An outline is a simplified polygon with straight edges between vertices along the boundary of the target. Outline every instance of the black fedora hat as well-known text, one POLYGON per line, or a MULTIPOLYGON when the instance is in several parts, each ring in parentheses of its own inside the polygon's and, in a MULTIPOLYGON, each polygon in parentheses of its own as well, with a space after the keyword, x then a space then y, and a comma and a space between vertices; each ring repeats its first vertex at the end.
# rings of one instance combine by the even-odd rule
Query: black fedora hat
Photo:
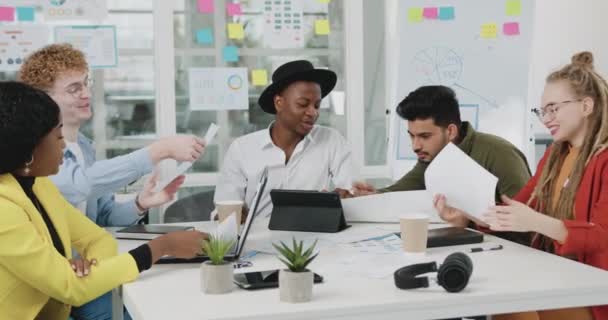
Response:
POLYGON ((322 97, 325 97, 335 87, 337 80, 337 76, 333 71, 322 69, 315 69, 311 62, 304 60, 299 60, 286 63, 275 70, 272 76, 272 84, 267 87, 262 93, 258 101, 259 104, 264 111, 275 115, 276 111, 274 104, 274 96, 279 93, 290 84, 297 81, 308 81, 317 83, 320 87, 322 97))

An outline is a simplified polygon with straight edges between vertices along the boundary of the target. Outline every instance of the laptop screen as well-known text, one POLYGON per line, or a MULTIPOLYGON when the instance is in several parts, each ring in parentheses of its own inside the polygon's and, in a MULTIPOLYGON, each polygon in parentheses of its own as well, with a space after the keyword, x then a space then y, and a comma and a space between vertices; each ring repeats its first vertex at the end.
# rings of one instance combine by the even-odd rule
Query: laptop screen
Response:
POLYGON ((252 224, 254 218, 257 214, 259 207, 260 200, 267 183, 268 179, 268 169, 269 168, 265 167, 258 183, 256 191, 254 195, 250 210, 249 210, 243 230, 239 238, 239 243, 238 241, 236 256, 239 257, 243 249, 247 236, 252 224))

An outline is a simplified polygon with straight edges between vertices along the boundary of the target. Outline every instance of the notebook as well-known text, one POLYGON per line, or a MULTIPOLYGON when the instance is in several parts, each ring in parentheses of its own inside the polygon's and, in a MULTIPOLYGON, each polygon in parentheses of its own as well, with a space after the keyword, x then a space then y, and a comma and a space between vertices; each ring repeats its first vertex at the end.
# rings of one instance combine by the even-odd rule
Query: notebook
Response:
POLYGON ((150 240, 167 233, 177 231, 182 231, 193 230, 194 228, 190 226, 180 226, 158 225, 134 225, 119 230, 115 232, 116 237, 120 239, 125 239, 150 240))

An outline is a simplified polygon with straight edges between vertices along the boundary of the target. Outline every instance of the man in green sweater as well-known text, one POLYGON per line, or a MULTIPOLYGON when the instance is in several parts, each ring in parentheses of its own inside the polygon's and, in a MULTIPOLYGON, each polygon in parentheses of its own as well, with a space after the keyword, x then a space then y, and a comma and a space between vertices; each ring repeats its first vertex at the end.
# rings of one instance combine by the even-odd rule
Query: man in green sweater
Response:
MULTIPOLYGON (((461 121, 458 101, 453 90, 444 86, 423 86, 412 92, 398 105, 397 112, 402 118, 408 121, 408 133, 411 139, 413 149, 419 159, 415 167, 393 185, 377 190, 371 185, 364 183, 354 183, 353 192, 355 196, 384 192, 415 190, 425 190, 424 173, 429 164, 434 158, 448 143, 452 142, 479 164, 498 178, 496 193, 496 201, 500 203, 500 195, 504 194, 512 197, 523 187, 530 178, 530 170, 526 159, 522 152, 509 142, 499 137, 487 133, 476 132, 470 123, 461 121)), ((465 217, 459 214, 449 215, 442 214, 443 218, 455 225, 466 226, 469 222, 465 217)), ((504 233, 503 237, 519 242, 527 242, 527 239, 516 238, 504 233)), ((446 198, 435 198, 437 208, 445 205, 446 198)))

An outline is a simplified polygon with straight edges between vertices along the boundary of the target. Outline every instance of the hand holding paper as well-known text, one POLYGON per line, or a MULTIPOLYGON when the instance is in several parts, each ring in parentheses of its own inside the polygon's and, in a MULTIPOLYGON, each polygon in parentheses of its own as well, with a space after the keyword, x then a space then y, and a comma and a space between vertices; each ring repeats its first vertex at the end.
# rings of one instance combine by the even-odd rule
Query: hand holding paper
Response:
POLYGON ((495 205, 495 192, 498 178, 477 163, 452 143, 448 143, 442 150, 433 160, 425 172, 425 181, 427 189, 431 194, 435 195, 439 194, 444 195, 447 200, 447 205, 461 210, 471 216, 477 219, 481 219, 484 212, 491 206, 495 205))
MULTIPOLYGON (((185 174, 188 170, 192 166, 193 162, 186 161, 179 164, 174 175, 168 178, 160 183, 156 186, 155 191, 157 192, 163 189, 172 181, 181 175, 185 174)), ((209 127, 205 136, 204 141, 206 146, 210 145, 213 140, 218 132, 219 128, 214 122, 209 127)), ((201 152, 201 156, 203 155, 201 152)))

